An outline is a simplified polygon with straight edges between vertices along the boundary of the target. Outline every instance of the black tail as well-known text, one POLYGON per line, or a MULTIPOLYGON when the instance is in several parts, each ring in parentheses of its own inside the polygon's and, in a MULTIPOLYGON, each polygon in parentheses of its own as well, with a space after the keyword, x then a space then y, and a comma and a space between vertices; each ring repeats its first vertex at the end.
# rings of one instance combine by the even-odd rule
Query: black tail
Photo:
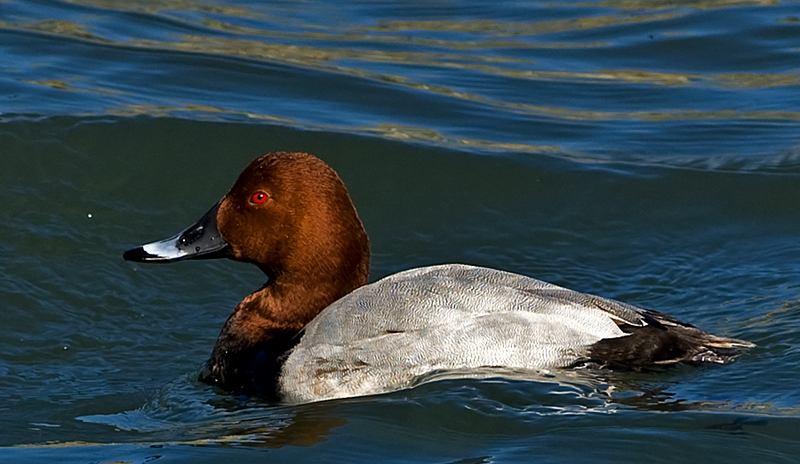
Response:
POLYGON ((753 343, 737 339, 720 337, 704 332, 694 326, 680 322, 664 314, 649 310, 645 315, 646 326, 621 325, 620 328, 629 335, 616 338, 604 339, 590 346, 588 352, 588 361, 610 368, 638 370, 650 366, 668 365, 682 363, 692 364, 709 363, 723 364, 732 361, 746 349, 754 347, 753 343))

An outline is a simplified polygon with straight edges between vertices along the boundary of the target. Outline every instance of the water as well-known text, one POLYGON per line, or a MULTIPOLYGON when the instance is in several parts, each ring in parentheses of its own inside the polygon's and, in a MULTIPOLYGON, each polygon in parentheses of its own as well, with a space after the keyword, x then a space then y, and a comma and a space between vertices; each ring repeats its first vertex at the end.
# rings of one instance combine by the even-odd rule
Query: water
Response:
POLYGON ((327 4, 291 2, 272 4, 170 0, 135 3, 113 0, 35 1, 1 0, 0 5, 0 238, 0 302, 0 459, 4 462, 342 462, 797 462, 800 442, 800 9, 796 2, 717 0, 690 2, 589 1, 577 3, 450 2, 327 4), (445 380, 388 395, 300 406, 275 405, 216 391, 194 380, 229 310, 263 279, 253 267, 233 262, 196 262, 144 267, 120 260, 126 247, 169 235, 201 216, 256 154, 277 149, 313 151, 334 166, 346 181, 372 240, 374 278, 414 266, 461 261, 509 270, 667 312, 718 334, 749 339, 759 346, 730 366, 541 380, 445 380))

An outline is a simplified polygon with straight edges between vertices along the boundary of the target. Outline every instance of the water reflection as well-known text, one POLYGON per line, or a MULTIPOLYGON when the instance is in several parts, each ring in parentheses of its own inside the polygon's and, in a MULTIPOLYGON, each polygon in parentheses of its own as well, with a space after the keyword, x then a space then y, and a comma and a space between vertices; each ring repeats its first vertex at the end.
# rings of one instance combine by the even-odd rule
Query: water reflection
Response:
POLYGON ((86 423, 104 425, 122 431, 131 433, 129 439, 131 443, 208 445, 217 444, 232 444, 269 447, 296 446, 310 446, 325 440, 332 430, 345 424, 345 420, 334 413, 335 403, 320 403, 294 407, 283 405, 266 403, 256 398, 215 394, 211 388, 194 381, 194 376, 189 375, 162 388, 141 407, 116 413, 79 416, 75 419, 86 423))
POLYGON ((626 15, 603 15, 553 20, 546 20, 530 22, 514 21, 475 20, 468 19, 452 20, 394 21, 384 22, 370 29, 379 31, 406 32, 410 31, 453 32, 464 32, 476 34, 486 34, 498 37, 505 37, 539 35, 581 31, 616 26, 664 21, 676 18, 686 13, 672 12, 630 14, 626 15))
POLYGON ((103 9, 108 9, 127 12, 133 12, 154 14, 158 13, 176 11, 201 12, 231 16, 252 18, 258 16, 256 11, 243 6, 236 6, 220 4, 214 4, 206 1, 196 0, 149 0, 145 2, 132 2, 125 0, 68 0, 68 2, 78 5, 91 6, 103 9))
MULTIPOLYGON (((586 47, 587 43, 513 43, 481 42, 458 40, 426 40, 418 45, 434 46, 443 50, 434 52, 410 51, 398 51, 360 46, 351 48, 339 47, 337 42, 376 42, 382 46, 410 44, 409 39, 403 35, 385 35, 373 36, 355 32, 334 33, 306 32, 277 32, 242 26, 206 19, 201 22, 206 27, 247 36, 257 35, 260 39, 218 37, 205 34, 183 34, 176 40, 131 39, 122 42, 90 32, 90 26, 63 19, 53 19, 26 23, 0 22, 0 30, 41 32, 111 45, 142 48, 155 51, 170 50, 225 56, 234 56, 345 72, 354 76, 377 79, 403 84, 416 89, 429 90, 430 84, 416 83, 399 74, 372 73, 358 67, 342 65, 344 61, 413 66, 429 66, 475 72, 508 78, 537 81, 602 82, 676 86, 702 82, 706 84, 737 88, 760 89, 800 85, 800 77, 795 73, 736 73, 720 72, 712 74, 686 73, 640 69, 604 69, 592 71, 574 71, 538 69, 532 60, 519 57, 457 53, 467 47, 501 49, 506 47, 515 49, 531 47, 564 48, 586 47), (262 38, 303 40, 313 42, 308 45, 267 41, 262 38)), ((456 22, 450 27, 437 23, 409 29, 434 31, 471 29, 462 22, 456 22)), ((459 93, 442 87, 438 92, 454 96, 459 93)), ((507 23, 498 23, 489 30, 503 30, 507 23)), ((599 43, 589 43, 590 47, 605 46, 599 43)), ((396 26, 397 30, 404 31, 404 27, 396 26)))
MULTIPOLYGON (((293 6, 224 5, 187 0, 166 0, 138 3, 111 0, 82 0, 53 6, 52 10, 25 10, 0 18, 0 30, 20 39, 65 38, 90 46, 77 59, 105 53, 146 53, 152 67, 170 69, 175 59, 188 60, 193 77, 210 58, 226 69, 233 59, 247 80, 266 72, 258 81, 247 83, 250 92, 289 79, 301 86, 317 86, 321 79, 333 86, 346 85, 352 95, 367 95, 382 102, 373 108, 354 98, 352 113, 332 118, 325 95, 317 95, 308 109, 291 102, 273 110, 272 104, 286 88, 280 87, 261 105, 220 92, 218 83, 208 82, 208 88, 191 92, 172 79, 160 89, 159 72, 141 77, 157 91, 143 97, 135 72, 104 79, 103 74, 84 73, 47 62, 21 65, 10 70, 12 77, 56 100, 84 99, 68 107, 73 114, 133 116, 139 115, 259 121, 317 129, 358 133, 438 145, 461 150, 555 154, 575 158, 588 158, 571 140, 585 140, 586 131, 605 133, 610 124, 628 128, 634 140, 660 128, 701 123, 730 123, 756 125, 771 131, 800 122, 800 113, 791 105, 763 104, 766 92, 800 87, 800 75, 767 63, 786 63, 791 30, 766 33, 771 45, 757 59, 764 64, 754 68, 722 60, 707 71, 672 63, 671 47, 695 49, 694 62, 705 60, 720 40, 739 40, 713 29, 705 30, 696 25, 698 11, 748 6, 771 10, 778 3, 753 1, 654 2, 614 1, 565 5, 557 17, 481 18, 466 16, 417 19, 380 19, 329 24, 299 19, 293 6), (560 135, 568 124, 578 136, 544 140, 524 135, 539 124, 560 135), (108 28, 112 15, 122 15, 133 27, 108 28), (456 115, 441 121, 416 121, 430 112, 456 115), (400 102, 407 97, 431 103, 426 107, 405 108, 400 102), (663 51, 665 61, 631 60, 630 56, 656 56, 663 51), (262 68, 263 64, 289 66, 287 70, 262 68), (363 116, 362 112, 380 111, 380 115, 363 116), (508 125, 509 132, 496 130, 508 125)), ((316 5, 322 15, 328 6, 316 5)), ((738 149, 748 146, 729 142, 738 149)), ((548 12, 547 4, 536 6, 548 12)))
POLYGON ((798 343, 796 177, 800 170, 798 139, 797 11, 788 2, 603 0, 598 2, 467 5, 457 11, 434 4, 362 4, 352 10, 333 3, 233 4, 187 0, 27 2, 0 0, 0 30, 5 69, 0 78, 0 134, 8 160, 5 235, 0 247, 7 261, 5 352, 0 364, 7 417, 3 443, 77 448, 83 462, 103 460, 113 450, 148 449, 137 463, 156 455, 228 459, 244 450, 310 448, 340 457, 346 442, 371 458, 391 446, 438 451, 444 463, 455 446, 466 455, 510 461, 547 452, 567 463, 574 443, 646 461, 660 444, 670 458, 684 447, 705 450, 712 441, 723 456, 755 456, 754 433, 737 442, 723 440, 759 426, 761 448, 784 458, 796 444, 798 343), (170 382, 188 359, 206 357, 226 295, 245 281, 221 268, 180 278, 192 291, 180 295, 168 278, 137 276, 117 263, 118 241, 136 227, 129 219, 135 210, 170 222, 177 214, 156 201, 166 194, 186 199, 204 193, 191 178, 227 186, 249 153, 278 148, 307 149, 327 156, 348 179, 375 240, 376 272, 385 273, 434 260, 469 260, 520 271, 602 293, 676 309, 689 320, 758 341, 759 349, 724 369, 637 373, 579 372, 574 377, 515 375, 464 380, 433 376, 413 389, 380 396, 300 406, 270 404, 216 393, 188 377, 170 382))
MULTIPOLYGON (((679 369, 664 369, 659 373, 619 373, 602 370, 560 370, 539 373, 505 370, 501 373, 496 369, 484 372, 436 372, 421 378, 415 388, 383 395, 329 401, 294 406, 264 403, 254 398, 212 394, 208 389, 187 377, 164 388, 140 408, 119 413, 78 417, 83 422, 105 425, 133 433, 131 442, 141 444, 240 445, 252 447, 280 448, 286 446, 312 446, 326 441, 336 429, 348 426, 349 421, 378 420, 388 425, 394 420, 392 411, 421 408, 428 421, 435 420, 437 409, 447 410, 449 425, 486 423, 470 433, 489 433, 501 420, 503 429, 514 428, 513 423, 536 421, 543 417, 625 414, 637 411, 677 412, 696 411, 730 412, 760 410, 751 404, 742 407, 722 402, 685 400, 670 390, 683 372, 679 369)), ((724 421, 716 426, 727 431, 737 429, 735 418, 732 423, 724 421)), ((776 409, 763 406, 760 411, 776 414, 776 409)), ((76 446, 72 441, 57 446, 76 446)), ((754 419, 746 425, 759 424, 754 419)))

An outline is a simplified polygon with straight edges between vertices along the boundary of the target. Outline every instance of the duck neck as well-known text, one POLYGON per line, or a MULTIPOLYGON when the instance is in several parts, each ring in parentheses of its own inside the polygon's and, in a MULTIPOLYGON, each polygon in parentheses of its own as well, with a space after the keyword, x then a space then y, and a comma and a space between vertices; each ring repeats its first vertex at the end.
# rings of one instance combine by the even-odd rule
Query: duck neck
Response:
POLYGON ((325 308, 338 299, 365 283, 361 281, 344 281, 334 276, 328 277, 306 273, 302 274, 286 272, 272 275, 268 284, 247 297, 241 302, 247 306, 247 310, 257 313, 266 320, 270 321, 269 326, 278 326, 299 331, 325 308))
POLYGON ((348 272, 310 272, 307 268, 303 273, 286 271, 269 273, 270 279, 265 286, 245 297, 237 306, 224 324, 210 358, 200 376, 202 381, 230 390, 238 390, 270 397, 277 396, 277 381, 285 355, 299 340, 299 331, 327 306, 366 282, 368 269, 368 254, 366 260, 348 272))

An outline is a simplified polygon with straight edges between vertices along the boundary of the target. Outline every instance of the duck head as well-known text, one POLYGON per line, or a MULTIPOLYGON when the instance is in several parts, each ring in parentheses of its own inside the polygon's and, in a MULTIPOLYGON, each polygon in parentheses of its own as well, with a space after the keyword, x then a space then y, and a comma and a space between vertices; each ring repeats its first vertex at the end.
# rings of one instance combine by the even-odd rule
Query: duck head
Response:
POLYGON ((274 152, 260 156, 246 167, 228 193, 194 224, 170 238, 149 243, 127 251, 122 255, 125 260, 147 263, 167 263, 191 259, 227 258, 255 264, 275 282, 299 279, 324 283, 332 278, 342 280, 341 285, 349 291, 365 283, 369 260, 368 238, 344 184, 334 170, 321 160, 307 153, 274 152))
POLYGON ((223 326, 210 358, 200 374, 200 380, 229 390, 250 392, 269 397, 274 396, 282 356, 298 341, 297 333, 328 305, 366 283, 369 270, 369 240, 345 187, 338 175, 324 162, 310 154, 278 152, 260 156, 247 166, 228 193, 196 223, 171 238, 154 242, 126 251, 123 256, 126 260, 147 263, 166 263, 190 259, 228 258, 255 264, 268 276, 267 283, 243 299, 234 309, 223 326))
POLYGON ((327 164, 310 154, 278 152, 260 156, 246 167, 228 193, 196 223, 169 239, 153 242, 124 252, 123 259, 146 263, 166 263, 191 259, 228 258, 257 265, 269 277, 266 284, 243 299, 225 322, 209 361, 201 374, 201 380, 232 390, 268 391, 279 367, 277 359, 297 340, 296 334, 321 311, 331 303, 367 282, 369 263, 369 247, 366 233, 341 179, 327 164))

